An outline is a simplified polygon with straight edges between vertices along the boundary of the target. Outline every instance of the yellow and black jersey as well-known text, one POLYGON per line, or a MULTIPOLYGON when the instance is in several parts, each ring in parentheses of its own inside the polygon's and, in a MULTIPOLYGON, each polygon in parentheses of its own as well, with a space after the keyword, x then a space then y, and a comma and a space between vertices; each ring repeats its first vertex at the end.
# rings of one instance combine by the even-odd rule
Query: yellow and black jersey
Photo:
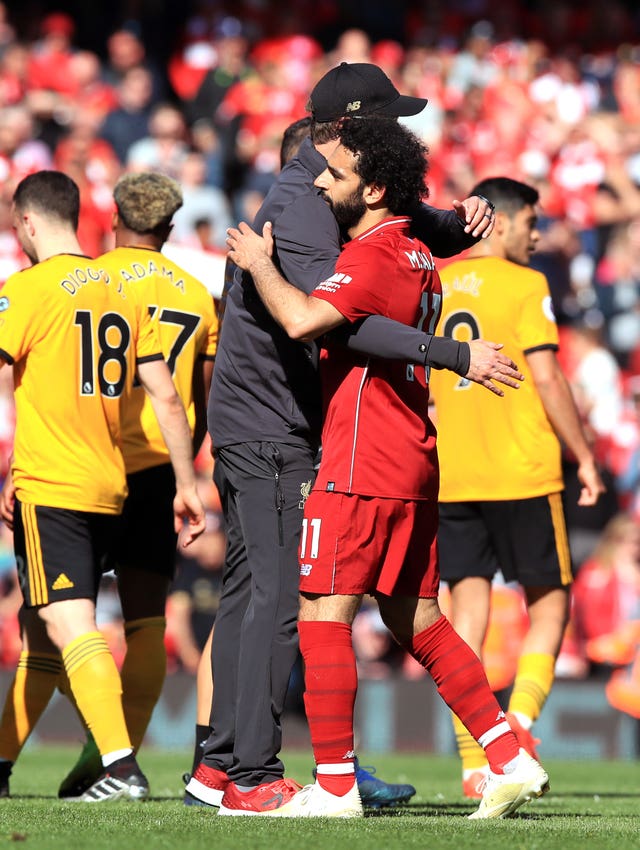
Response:
POLYGON ((102 513, 120 513, 126 493, 124 465, 120 445, 120 403, 134 381, 136 362, 162 358, 158 337, 138 292, 110 276, 98 260, 62 253, 9 277, 0 294, 0 356, 14 367, 16 417, 13 474, 17 497, 24 503, 102 513))
POLYGON ((436 406, 439 454, 441 471, 440 501, 499 500, 529 498, 563 490, 559 442, 549 422, 534 384, 525 355, 541 349, 558 349, 558 334, 546 278, 538 272, 500 258, 483 257, 463 260, 448 265, 442 270, 443 307, 437 333, 463 341, 479 338, 504 343, 503 352, 514 360, 525 377, 518 391, 506 387, 503 398, 449 371, 431 371, 430 388, 436 406))
MULTIPOLYGON (((214 359, 216 351, 218 328, 213 299, 205 286, 158 251, 140 247, 121 247, 106 253, 100 259, 111 275, 119 277, 137 290, 141 299, 147 304, 149 313, 159 336, 163 353, 186 411, 192 431, 195 420, 192 386, 194 368, 199 358, 214 359)), ((134 384, 130 397, 123 403, 122 446, 127 472, 131 473, 167 462, 169 457, 153 408, 142 388, 134 384)))

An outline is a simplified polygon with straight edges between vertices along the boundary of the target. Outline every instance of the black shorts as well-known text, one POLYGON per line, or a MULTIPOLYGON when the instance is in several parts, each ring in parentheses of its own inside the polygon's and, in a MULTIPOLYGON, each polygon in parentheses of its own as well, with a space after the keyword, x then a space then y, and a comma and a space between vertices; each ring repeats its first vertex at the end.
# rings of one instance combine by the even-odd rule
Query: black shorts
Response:
POLYGON ((516 581, 525 587, 561 587, 572 583, 572 568, 561 493, 520 500, 480 501, 440 503, 438 540, 441 579, 452 583, 466 577, 484 577, 491 579, 499 569, 507 581, 516 581))
POLYGON ((119 516, 20 503, 16 498, 14 513, 14 544, 19 580, 26 608, 33 608, 64 600, 89 598, 95 601, 108 550, 117 529, 119 516))
POLYGON ((173 501, 176 493, 175 476, 171 464, 163 464, 127 475, 128 493, 120 520, 119 532, 113 546, 109 567, 118 571, 130 567, 172 578, 175 572, 177 536, 174 529, 173 501))

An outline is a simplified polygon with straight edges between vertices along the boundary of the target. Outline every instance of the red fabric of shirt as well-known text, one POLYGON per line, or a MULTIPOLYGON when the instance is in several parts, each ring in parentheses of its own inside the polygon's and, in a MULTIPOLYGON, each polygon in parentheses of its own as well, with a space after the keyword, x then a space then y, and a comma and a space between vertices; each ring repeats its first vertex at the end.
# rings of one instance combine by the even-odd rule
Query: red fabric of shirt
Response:
MULTIPOLYGON (((364 357, 336 347, 323 352, 321 368, 325 414, 322 436, 323 457, 314 489, 400 499, 437 499, 439 479, 435 429, 428 416, 428 391, 425 367, 364 357)), ((429 248, 409 234, 410 219, 395 217, 386 220, 357 237, 346 245, 338 261, 335 274, 318 286, 312 295, 330 302, 351 322, 376 313, 433 333, 441 308, 441 285, 429 248)))

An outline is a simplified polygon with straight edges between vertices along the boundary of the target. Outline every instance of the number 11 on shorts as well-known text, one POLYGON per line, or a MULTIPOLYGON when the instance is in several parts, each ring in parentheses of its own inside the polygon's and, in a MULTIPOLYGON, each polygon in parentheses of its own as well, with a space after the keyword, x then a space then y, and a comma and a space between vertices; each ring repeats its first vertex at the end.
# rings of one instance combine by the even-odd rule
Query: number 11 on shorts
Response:
POLYGON ((300 560, 307 558, 307 544, 310 536, 310 544, 309 559, 316 559, 318 556, 320 531, 322 522, 320 518, 314 518, 310 519, 304 517, 302 523, 302 529, 300 547, 300 560), (311 530, 311 534, 309 536, 309 526, 311 530))

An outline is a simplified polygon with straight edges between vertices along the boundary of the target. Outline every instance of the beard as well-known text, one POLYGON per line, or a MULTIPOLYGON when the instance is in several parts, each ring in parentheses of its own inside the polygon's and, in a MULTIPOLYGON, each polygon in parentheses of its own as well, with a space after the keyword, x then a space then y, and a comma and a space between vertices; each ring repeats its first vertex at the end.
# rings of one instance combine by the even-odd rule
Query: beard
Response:
POLYGON ((330 206, 335 217, 341 229, 346 231, 358 224, 366 212, 367 207, 362 196, 362 187, 360 187, 345 200, 336 202, 332 202, 326 194, 322 192, 324 198, 330 206))

